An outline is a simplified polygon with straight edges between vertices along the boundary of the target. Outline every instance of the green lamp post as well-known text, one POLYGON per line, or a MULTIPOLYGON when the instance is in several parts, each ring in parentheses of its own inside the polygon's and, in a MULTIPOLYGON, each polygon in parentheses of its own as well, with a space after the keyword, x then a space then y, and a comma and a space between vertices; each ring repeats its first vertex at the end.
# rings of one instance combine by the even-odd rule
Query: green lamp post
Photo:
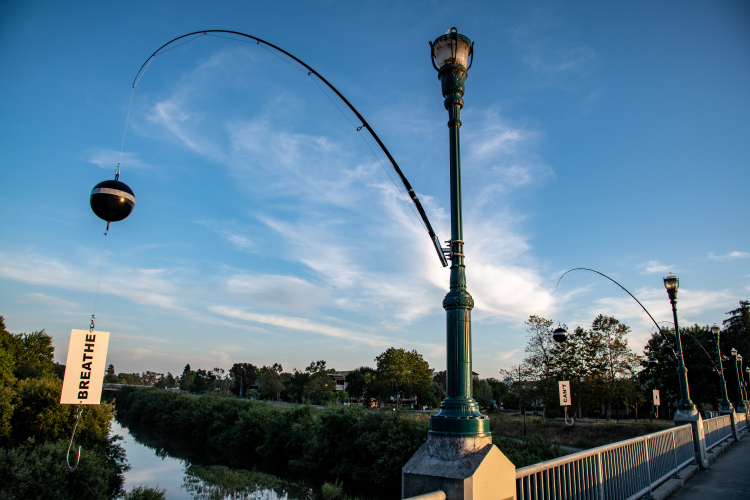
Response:
POLYGON ((678 360, 678 368, 677 368, 681 399, 678 404, 677 411, 697 412, 696 407, 690 399, 688 386, 687 369, 684 363, 683 354, 681 344, 681 337, 678 324, 678 318, 676 305, 677 303, 677 292, 679 285, 679 279, 670 272, 667 277, 663 279, 671 304, 673 313, 676 342, 676 352, 678 360))
POLYGON ((746 382, 744 378, 744 374, 742 366, 742 362, 743 358, 741 354, 737 354, 738 371, 739 371, 741 381, 741 385, 742 389, 744 406, 747 408, 748 395, 747 390, 747 386, 746 382))
POLYGON ((720 412, 725 413, 730 413, 733 411, 733 407, 731 403, 728 399, 725 380, 724 376, 722 360, 720 348, 720 328, 714 323, 711 328, 716 348, 719 365, 720 383, 722 399, 719 405, 720 412))
POLYGON ((732 348, 730 352, 733 359, 733 362, 735 369, 736 378, 738 386, 738 400, 737 411, 741 412, 745 412, 744 393, 741 380, 737 362, 738 362, 738 354, 736 349, 732 348))
POLYGON ((439 412, 430 418, 430 434, 438 436, 473 438, 491 436, 488 418, 481 414, 478 404, 472 397, 472 368, 471 313, 474 302, 466 287, 462 214, 460 146, 460 112, 462 107, 465 83, 473 58, 473 43, 465 36, 457 33, 456 27, 451 29, 431 43, 431 58, 441 84, 445 107, 448 112, 450 156, 451 239, 448 248, 444 250, 451 259, 450 290, 442 302, 447 315, 447 345, 446 398, 441 404, 439 412))

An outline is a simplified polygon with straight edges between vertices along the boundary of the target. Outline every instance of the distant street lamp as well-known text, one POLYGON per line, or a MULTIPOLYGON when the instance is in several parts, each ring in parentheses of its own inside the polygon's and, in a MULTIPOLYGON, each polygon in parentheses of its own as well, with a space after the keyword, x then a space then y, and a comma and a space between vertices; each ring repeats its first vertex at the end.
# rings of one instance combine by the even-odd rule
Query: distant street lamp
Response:
POLYGON ((738 368, 740 375, 743 394, 743 401, 745 402, 745 406, 747 409, 748 395, 747 388, 747 384, 744 378, 744 372, 742 367, 742 363, 743 357, 739 353, 737 356, 738 368))
POLYGON ((678 365, 677 371, 681 398, 677 407, 677 411, 683 411, 693 413, 697 411, 695 406, 690 399, 688 386, 687 369, 684 363, 683 354, 681 344, 681 337, 678 324, 677 305, 677 292, 679 285, 679 279, 670 272, 664 281, 672 307, 674 322, 676 345, 676 350, 678 365))
POLYGON ((441 84, 444 105, 449 116, 450 171, 451 237, 448 248, 443 250, 449 255, 451 261, 450 290, 443 300, 443 306, 447 315, 447 344, 446 397, 441 404, 439 412, 430 418, 430 435, 463 438, 491 438, 489 418, 481 414, 478 403, 472 398, 472 368, 471 313, 474 302, 466 287, 462 214, 460 146, 459 130, 461 125, 460 115, 467 76, 473 60, 473 43, 465 36, 458 33, 454 27, 431 43, 431 58, 441 84))
POLYGON ((733 407, 731 403, 728 399, 723 369, 723 366, 720 348, 720 328, 714 323, 711 328, 716 348, 718 361, 719 365, 720 385, 722 397, 719 407, 721 413, 729 413, 733 412, 733 407))
MULTIPOLYGON (((659 363, 658 359, 652 356, 648 358, 647 362, 648 364, 647 368, 657 367, 658 363, 659 363)), ((654 416, 654 412, 655 408, 653 397, 652 396, 651 408, 651 412, 650 419, 653 423, 654 416)), ((656 417, 658 420, 658 408, 656 408, 656 417)), ((636 414, 636 420, 637 418, 637 412, 636 414)))
POLYGON ((741 359, 736 349, 732 348, 730 352, 733 359, 733 363, 735 368, 736 378, 738 386, 738 400, 737 411, 742 412, 746 411, 744 400, 744 393, 742 385, 742 381, 740 377, 740 373, 738 367, 738 357, 741 359))

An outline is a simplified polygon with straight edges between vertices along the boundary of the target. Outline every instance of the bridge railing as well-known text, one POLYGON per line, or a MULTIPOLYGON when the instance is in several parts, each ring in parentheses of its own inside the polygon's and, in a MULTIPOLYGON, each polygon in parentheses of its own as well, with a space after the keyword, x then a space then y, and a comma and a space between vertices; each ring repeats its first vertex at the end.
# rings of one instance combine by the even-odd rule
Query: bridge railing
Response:
POLYGON ((744 413, 735 413, 737 429, 739 431, 748 429, 748 424, 747 415, 744 413))
POLYGON ((703 420, 704 436, 706 447, 706 451, 708 451, 732 437, 731 418, 730 414, 709 419, 703 420))
POLYGON ((692 428, 690 424, 576 453, 516 470, 517 500, 565 500, 569 499, 594 500, 614 499, 623 500, 634 500, 640 498, 670 478, 674 474, 694 461, 695 457, 692 428))

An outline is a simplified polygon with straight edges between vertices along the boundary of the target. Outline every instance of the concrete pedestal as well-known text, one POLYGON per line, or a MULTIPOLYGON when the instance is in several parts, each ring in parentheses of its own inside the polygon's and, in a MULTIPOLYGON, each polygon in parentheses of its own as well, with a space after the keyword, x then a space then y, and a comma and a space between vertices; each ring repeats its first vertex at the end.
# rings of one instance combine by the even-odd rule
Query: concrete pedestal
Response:
POLYGON ((476 438, 462 438, 431 435, 428 439, 402 469, 402 498, 407 498, 439 490, 445 492, 447 500, 516 500, 515 474, 515 467, 492 442, 492 437, 476 438))
POLYGON ((675 426, 690 424, 692 429, 696 462, 701 470, 708 468, 708 463, 704 430, 702 423, 702 418, 700 414, 697 410, 688 411, 684 410, 677 410, 674 418, 675 426))

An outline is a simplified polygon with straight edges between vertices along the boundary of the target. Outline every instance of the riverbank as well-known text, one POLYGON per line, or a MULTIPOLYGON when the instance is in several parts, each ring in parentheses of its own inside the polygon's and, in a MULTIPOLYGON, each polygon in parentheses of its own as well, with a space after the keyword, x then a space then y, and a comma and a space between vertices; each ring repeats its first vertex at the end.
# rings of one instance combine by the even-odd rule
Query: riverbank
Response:
MULTIPOLYGON (((571 426, 566 425, 564 421, 546 420, 539 417, 526 415, 526 433, 528 438, 537 438, 543 442, 554 445, 580 449, 588 449, 652 433, 674 426, 674 422, 665 420, 651 422, 642 420, 638 422, 628 421, 621 423, 614 421, 591 423, 584 423, 578 422, 571 426)), ((523 417, 518 415, 490 414, 490 420, 492 433, 518 439, 524 439, 524 428, 523 417)))
MULTIPOLYGON (((184 395, 161 390, 129 390, 125 388, 116 393, 117 418, 136 435, 149 435, 160 442, 156 445, 168 451, 170 455, 202 461, 198 463, 250 470, 257 468, 280 476, 294 478, 312 474, 318 481, 345 481, 347 490, 353 496, 373 497, 374 488, 398 495, 401 479, 401 468, 426 440, 429 428, 429 415, 400 411, 375 411, 356 406, 337 406, 318 409, 308 406, 271 405, 224 396, 207 395, 201 396, 184 395)), ((567 454, 563 450, 543 443, 537 438, 518 440, 495 435, 494 442, 518 468, 567 454)))

